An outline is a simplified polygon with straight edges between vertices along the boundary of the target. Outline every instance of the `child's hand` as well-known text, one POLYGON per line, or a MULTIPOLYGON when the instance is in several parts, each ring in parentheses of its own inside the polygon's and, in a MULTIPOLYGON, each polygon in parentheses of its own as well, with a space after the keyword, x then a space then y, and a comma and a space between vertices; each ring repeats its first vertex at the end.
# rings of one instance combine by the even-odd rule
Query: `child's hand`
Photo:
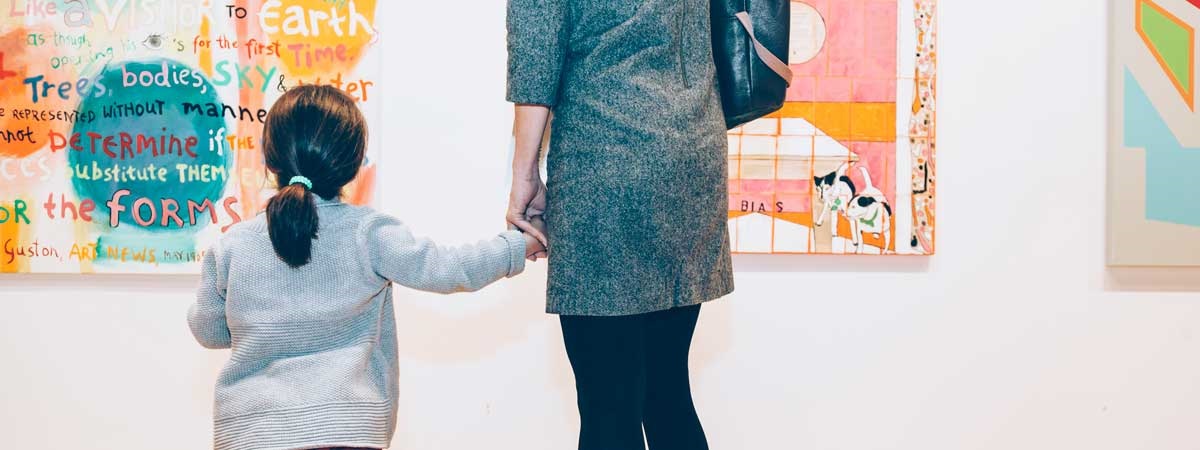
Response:
POLYGON ((525 254, 526 252, 526 258, 530 261, 537 261, 540 255, 545 255, 545 249, 540 242, 529 233, 524 233, 523 235, 526 247, 525 254))
MULTIPOLYGON (((548 256, 548 249, 533 235, 529 233, 523 233, 526 245, 526 256, 528 260, 535 261, 548 256)), ((539 215, 530 219, 530 222, 536 230, 545 235, 546 231, 545 223, 539 215)))

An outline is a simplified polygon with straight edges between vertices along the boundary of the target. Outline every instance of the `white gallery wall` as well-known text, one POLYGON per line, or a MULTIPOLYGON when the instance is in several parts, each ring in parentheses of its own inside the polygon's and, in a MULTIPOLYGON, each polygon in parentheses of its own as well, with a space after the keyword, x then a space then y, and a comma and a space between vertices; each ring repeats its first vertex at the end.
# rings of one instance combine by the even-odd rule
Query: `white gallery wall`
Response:
MULTIPOLYGON (((939 254, 932 258, 737 257, 737 294, 703 308, 692 358, 694 394, 713 449, 916 450, 1172 450, 1200 448, 1200 271, 1109 272, 1104 266, 1104 212, 1106 5, 1098 0, 1058 0, 1029 3, 942 0, 940 15, 939 254)), ((13 449, 198 450, 210 447, 211 386, 226 354, 203 350, 193 342, 184 321, 195 277, 3 276, 0 287, 0 446, 13 449)), ((379 2, 387 79, 378 83, 388 123, 384 135, 380 208, 401 217, 419 232, 452 243, 486 236, 503 228, 510 108, 504 101, 504 0, 453 2, 379 2)), ((449 297, 403 292, 397 303, 401 363, 400 418, 393 448, 428 450, 508 449, 555 450, 574 448, 576 425, 573 384, 555 317, 542 314, 545 265, 537 264, 525 275, 476 294, 449 297)))

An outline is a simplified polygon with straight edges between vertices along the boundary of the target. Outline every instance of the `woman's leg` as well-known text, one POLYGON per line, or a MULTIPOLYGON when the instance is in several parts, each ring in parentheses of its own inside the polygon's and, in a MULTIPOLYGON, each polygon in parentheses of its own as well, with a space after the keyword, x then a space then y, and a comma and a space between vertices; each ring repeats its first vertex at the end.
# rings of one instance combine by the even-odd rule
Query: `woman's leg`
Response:
POLYGON ((644 423, 646 437, 650 450, 707 450, 708 446, 705 435, 692 401, 688 366, 688 359, 691 342, 701 305, 695 305, 648 314, 645 319, 646 357, 646 397, 644 409, 644 423))
POLYGON ((642 414, 646 385, 643 320, 642 316, 609 317, 560 316, 565 347, 576 378, 577 399, 581 422, 579 450, 645 450, 642 428, 642 414))

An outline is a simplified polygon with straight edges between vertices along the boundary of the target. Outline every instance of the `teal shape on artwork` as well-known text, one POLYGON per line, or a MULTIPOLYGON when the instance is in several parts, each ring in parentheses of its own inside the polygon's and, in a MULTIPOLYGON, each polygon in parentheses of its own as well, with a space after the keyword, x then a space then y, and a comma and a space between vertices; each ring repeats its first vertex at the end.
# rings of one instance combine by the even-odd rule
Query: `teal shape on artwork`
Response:
POLYGON ((1184 147, 1169 127, 1140 84, 1127 67, 1124 79, 1124 147, 1144 149, 1146 165, 1146 219, 1156 221, 1200 227, 1200 205, 1195 200, 1200 197, 1200 148, 1184 147))
POLYGON ((118 227, 112 227, 107 206, 98 208, 94 223, 102 227, 97 242, 97 264, 148 265, 185 264, 194 259, 197 233, 213 225, 212 213, 222 208, 221 199, 229 180, 233 159, 229 151, 216 151, 211 137, 224 130, 226 118, 186 111, 186 104, 202 105, 220 103, 220 98, 212 84, 199 69, 179 61, 157 58, 147 60, 112 62, 105 66, 95 78, 106 87, 107 94, 85 98, 77 109, 95 113, 96 121, 74 123, 71 136, 80 136, 80 145, 69 150, 67 157, 73 174, 72 185, 78 197, 104 206, 117 192, 128 191, 118 202, 125 208, 117 214, 118 227), (209 179, 188 175, 193 170, 210 172, 209 179), (143 219, 155 219, 149 223, 139 223, 134 216, 136 210, 143 219), (207 208, 193 213, 190 202, 207 208), (167 210, 173 210, 174 218, 168 219, 167 210))
POLYGON ((72 184, 81 199, 89 199, 101 206, 122 188, 130 191, 120 215, 118 232, 132 232, 138 229, 152 233, 173 233, 181 230, 189 234, 211 225, 211 220, 199 222, 192 227, 189 219, 182 228, 171 222, 141 226, 133 218, 133 202, 140 197, 151 198, 161 211, 163 199, 174 201, 186 217, 189 200, 200 202, 208 200, 219 208, 232 163, 230 152, 215 152, 210 149, 210 137, 226 126, 224 118, 184 111, 184 104, 219 104, 220 99, 214 87, 200 71, 181 62, 165 59, 111 63, 97 77, 107 88, 108 96, 86 98, 79 106, 80 111, 93 111, 98 119, 91 122, 76 122, 71 133, 82 137, 83 151, 68 151, 68 159, 77 174, 93 175, 105 174, 101 177, 73 177, 72 184), (180 180, 180 164, 190 168, 220 169, 224 176, 208 180, 190 178, 180 180), (142 107, 143 115, 107 114, 120 105, 129 108, 142 107), (155 169, 166 169, 167 181, 157 180, 155 169), (119 180, 107 175, 109 170, 127 175, 119 180), (108 149, 116 156, 106 154, 102 138, 110 142, 108 149), (194 138, 195 146, 185 147, 188 138, 194 138))

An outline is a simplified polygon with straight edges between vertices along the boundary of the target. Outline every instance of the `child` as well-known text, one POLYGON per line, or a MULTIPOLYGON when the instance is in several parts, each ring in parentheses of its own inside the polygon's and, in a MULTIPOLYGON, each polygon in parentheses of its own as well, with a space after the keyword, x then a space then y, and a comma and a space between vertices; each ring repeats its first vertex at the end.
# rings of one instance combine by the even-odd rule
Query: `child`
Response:
POLYGON ((231 228, 204 257, 197 303, 189 309, 188 323, 196 339, 207 348, 232 348, 231 358, 217 379, 214 410, 214 447, 218 450, 277 450, 346 447, 382 449, 388 447, 395 427, 397 404, 397 351, 391 284, 444 294, 478 290, 497 280, 522 273, 527 257, 545 251, 536 239, 512 230, 491 239, 459 248, 441 247, 430 241, 415 238, 400 221, 368 208, 342 204, 338 199, 341 188, 354 179, 364 159, 367 132, 364 120, 354 101, 330 86, 302 86, 287 91, 272 108, 265 123, 263 147, 266 164, 279 180, 279 191, 268 203, 265 214, 231 228))

